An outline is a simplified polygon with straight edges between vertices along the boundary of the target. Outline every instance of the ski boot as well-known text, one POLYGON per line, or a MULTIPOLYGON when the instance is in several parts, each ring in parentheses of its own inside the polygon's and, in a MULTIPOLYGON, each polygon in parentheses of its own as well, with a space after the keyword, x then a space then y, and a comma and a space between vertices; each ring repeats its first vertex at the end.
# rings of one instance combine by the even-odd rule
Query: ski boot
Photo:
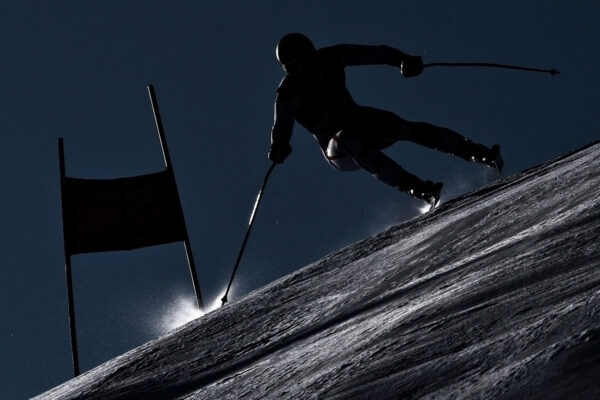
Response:
POLYGON ((491 168, 495 168, 498 175, 500 175, 504 164, 500 151, 500 147, 498 144, 494 144, 490 149, 486 151, 486 154, 477 156, 473 156, 472 159, 474 162, 481 163, 491 168))
POLYGON ((439 202, 441 194, 441 190, 443 186, 443 182, 437 182, 435 183, 430 180, 426 180, 419 189, 410 189, 409 193, 414 197, 424 201, 430 205, 430 210, 435 208, 439 202))

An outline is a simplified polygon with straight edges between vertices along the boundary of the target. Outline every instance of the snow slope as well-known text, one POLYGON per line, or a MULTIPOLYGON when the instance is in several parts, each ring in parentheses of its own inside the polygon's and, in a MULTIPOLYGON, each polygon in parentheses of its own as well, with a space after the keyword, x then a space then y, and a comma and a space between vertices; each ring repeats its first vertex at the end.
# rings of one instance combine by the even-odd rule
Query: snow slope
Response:
POLYGON ((357 399, 600 399, 600 143, 508 178, 443 205, 433 213, 420 216, 331 255, 295 273, 100 366, 35 398, 40 399, 306 399, 310 398, 357 399))

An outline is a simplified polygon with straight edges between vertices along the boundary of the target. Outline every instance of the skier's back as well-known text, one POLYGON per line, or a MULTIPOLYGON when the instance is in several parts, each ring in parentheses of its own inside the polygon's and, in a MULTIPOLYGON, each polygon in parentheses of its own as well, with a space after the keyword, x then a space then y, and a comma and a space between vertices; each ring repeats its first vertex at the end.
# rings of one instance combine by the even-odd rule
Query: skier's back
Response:
POLYGON ((381 64, 400 67, 403 75, 409 77, 418 75, 424 70, 421 57, 411 56, 389 46, 367 46, 343 44, 317 50, 305 35, 294 33, 283 36, 277 47, 277 58, 287 74, 278 87, 275 105, 275 120, 272 130, 269 158, 276 163, 282 163, 292 151, 289 144, 295 120, 314 135, 327 160, 335 167, 342 170, 354 170, 363 168, 385 183, 435 205, 438 200, 442 184, 422 180, 405 170, 384 154, 381 150, 400 140, 407 140, 472 161, 480 162, 492 167, 499 158, 499 146, 487 147, 473 142, 453 131, 428 124, 407 121, 390 112, 357 105, 346 87, 344 70, 346 66, 381 64))

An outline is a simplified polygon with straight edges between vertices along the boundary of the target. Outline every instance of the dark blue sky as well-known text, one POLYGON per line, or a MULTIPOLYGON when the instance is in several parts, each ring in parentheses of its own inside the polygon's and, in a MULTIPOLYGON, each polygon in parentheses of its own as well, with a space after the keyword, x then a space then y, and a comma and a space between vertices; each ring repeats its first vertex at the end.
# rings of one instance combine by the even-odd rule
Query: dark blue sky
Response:
MULTIPOLYGON (((18 1, 3 6, 0 25, 2 91, 0 95, 1 268, 0 388, 6 398, 21 398, 38 393, 71 378, 71 369, 60 204, 57 137, 64 137, 68 176, 111 178, 155 172, 164 166, 145 85, 154 84, 157 94, 206 303, 219 298, 233 267, 258 188, 270 163, 266 158, 272 121, 274 91, 283 74, 274 58, 275 43, 288 31, 308 33, 318 47, 337 43, 388 44, 431 61, 482 61, 520 64, 561 70, 558 76, 490 69, 431 69, 409 81, 395 68, 380 66, 358 67, 347 70, 348 85, 357 102, 396 112, 404 118, 449 127, 480 143, 501 143, 509 175, 597 140, 600 16, 598 1, 484 1, 454 2, 329 1, 201 2, 53 2, 18 1)), ((418 214, 419 203, 377 181, 364 172, 338 172, 328 166, 311 136, 298 127, 292 140, 293 154, 272 175, 230 300, 262 286, 341 247, 418 214)), ((86 370, 164 332, 163 319, 184 299, 194 297, 181 243, 134 251, 74 256, 73 261, 81 367, 86 370)), ((423 178, 445 181, 446 199, 484 185, 491 173, 486 168, 409 144, 399 143, 387 152, 403 166, 423 178)))

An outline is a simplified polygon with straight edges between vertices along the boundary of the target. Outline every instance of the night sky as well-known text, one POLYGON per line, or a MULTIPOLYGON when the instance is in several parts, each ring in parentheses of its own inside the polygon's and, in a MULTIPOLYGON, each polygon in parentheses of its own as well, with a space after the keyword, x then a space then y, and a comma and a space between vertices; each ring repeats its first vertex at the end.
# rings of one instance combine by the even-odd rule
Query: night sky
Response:
MULTIPOLYGON (((429 61, 476 61, 506 63, 559 69, 560 76, 491 69, 459 68, 431 68, 418 78, 404 79, 397 68, 381 66, 347 68, 347 84, 357 103, 393 111, 405 119, 449 127, 482 144, 502 144, 507 176, 598 140, 600 4, 596 1, 480 1, 456 2, 329 1, 207 2, 54 2, 21 1, 3 5, 0 15, 0 42, 2 46, 0 109, 1 232, 0 389, 3 398, 22 398, 42 392, 72 377, 64 268, 57 138, 64 137, 67 175, 88 178, 115 178, 156 172, 165 167, 145 86, 155 85, 205 302, 218 301, 230 276, 260 184, 270 164, 267 158, 275 90, 283 74, 274 57, 275 44, 283 34, 297 30, 310 36, 317 47, 339 43, 386 44, 429 61)), ((332 169, 324 160, 313 138, 297 125, 291 157, 273 172, 229 301, 233 300, 333 251, 418 214, 421 203, 378 182, 364 171, 343 173, 332 169)), ((167 331, 171 319, 182 315, 194 298, 182 243, 130 251, 73 256, 75 299, 81 368, 85 371, 167 331)), ((442 201, 477 188, 494 177, 490 169, 407 143, 399 143, 385 152, 420 178, 445 181, 442 201)))

